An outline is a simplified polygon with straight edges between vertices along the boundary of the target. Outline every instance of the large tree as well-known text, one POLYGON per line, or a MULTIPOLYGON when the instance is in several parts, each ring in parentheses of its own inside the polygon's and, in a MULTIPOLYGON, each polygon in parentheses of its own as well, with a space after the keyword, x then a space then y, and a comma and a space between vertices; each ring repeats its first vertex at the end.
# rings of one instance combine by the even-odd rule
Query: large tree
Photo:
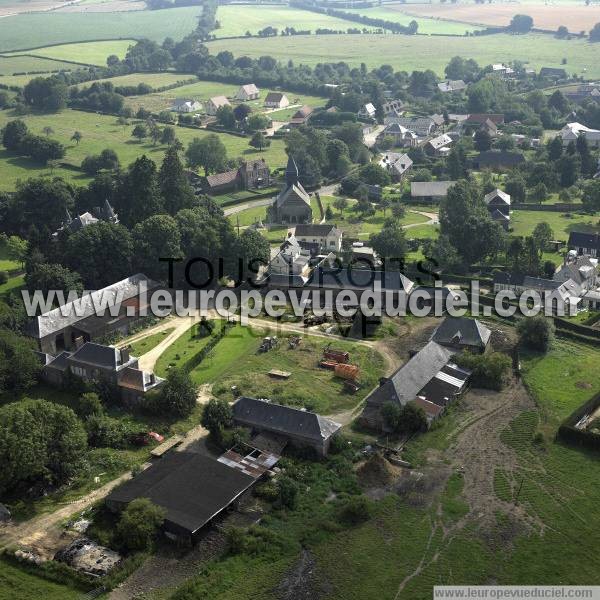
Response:
POLYGON ((174 216, 179 210, 192 207, 194 203, 194 193, 185 172, 177 151, 175 147, 171 146, 166 152, 163 161, 159 174, 160 188, 164 206, 167 213, 174 216))
POLYGON ((190 143, 186 151, 186 158, 190 167, 195 169, 199 168, 203 168, 206 175, 217 172, 225 167, 227 159, 227 150, 217 134, 210 134, 202 138, 194 138, 190 143))
POLYGON ((404 230, 397 220, 393 219, 388 219, 379 233, 371 234, 370 242, 374 250, 381 258, 390 259, 403 259, 407 251, 406 238, 404 230))

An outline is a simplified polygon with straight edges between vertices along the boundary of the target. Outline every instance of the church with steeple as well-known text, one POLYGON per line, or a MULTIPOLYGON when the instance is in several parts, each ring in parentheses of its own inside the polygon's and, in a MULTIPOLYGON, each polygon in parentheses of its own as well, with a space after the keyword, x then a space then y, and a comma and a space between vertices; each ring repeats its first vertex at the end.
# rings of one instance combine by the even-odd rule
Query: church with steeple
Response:
POLYGON ((298 168, 295 161, 290 154, 285 173, 286 185, 279 194, 270 210, 270 219, 272 222, 285 224, 299 224, 312 223, 313 217, 310 196, 303 187, 299 180, 298 168))

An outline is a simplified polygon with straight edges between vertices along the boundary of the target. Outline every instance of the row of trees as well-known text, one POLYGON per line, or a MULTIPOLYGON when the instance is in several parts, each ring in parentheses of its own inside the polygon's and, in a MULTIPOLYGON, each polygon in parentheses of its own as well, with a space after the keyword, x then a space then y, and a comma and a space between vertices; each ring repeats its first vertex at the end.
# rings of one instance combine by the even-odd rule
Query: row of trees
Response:
POLYGON ((49 161, 63 158, 65 154, 65 148, 61 143, 46 136, 40 136, 30 133, 24 121, 20 120, 9 121, 2 131, 2 144, 8 150, 23 155, 30 156, 35 160, 45 164, 49 161))

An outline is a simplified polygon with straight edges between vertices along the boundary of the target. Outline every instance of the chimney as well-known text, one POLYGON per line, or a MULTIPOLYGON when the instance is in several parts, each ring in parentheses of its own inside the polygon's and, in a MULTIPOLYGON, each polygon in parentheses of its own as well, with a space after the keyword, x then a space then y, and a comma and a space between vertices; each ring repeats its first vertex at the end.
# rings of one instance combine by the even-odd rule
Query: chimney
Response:
POLYGON ((150 372, 149 375, 149 383, 150 385, 154 385, 156 380, 154 372, 150 372))
POLYGON ((131 347, 128 346, 121 348, 121 360, 122 364, 126 364, 130 359, 130 348, 131 347))

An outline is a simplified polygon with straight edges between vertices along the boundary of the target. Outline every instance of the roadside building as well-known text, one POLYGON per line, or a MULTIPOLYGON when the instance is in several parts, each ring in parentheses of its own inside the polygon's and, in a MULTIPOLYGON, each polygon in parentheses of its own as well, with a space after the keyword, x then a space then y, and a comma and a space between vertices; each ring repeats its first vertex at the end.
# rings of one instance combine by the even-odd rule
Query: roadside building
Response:
POLYGON ((294 227, 292 231, 295 238, 302 248, 306 245, 306 248, 315 247, 320 252, 337 252, 341 251, 343 234, 342 230, 331 224, 299 224, 294 227))

